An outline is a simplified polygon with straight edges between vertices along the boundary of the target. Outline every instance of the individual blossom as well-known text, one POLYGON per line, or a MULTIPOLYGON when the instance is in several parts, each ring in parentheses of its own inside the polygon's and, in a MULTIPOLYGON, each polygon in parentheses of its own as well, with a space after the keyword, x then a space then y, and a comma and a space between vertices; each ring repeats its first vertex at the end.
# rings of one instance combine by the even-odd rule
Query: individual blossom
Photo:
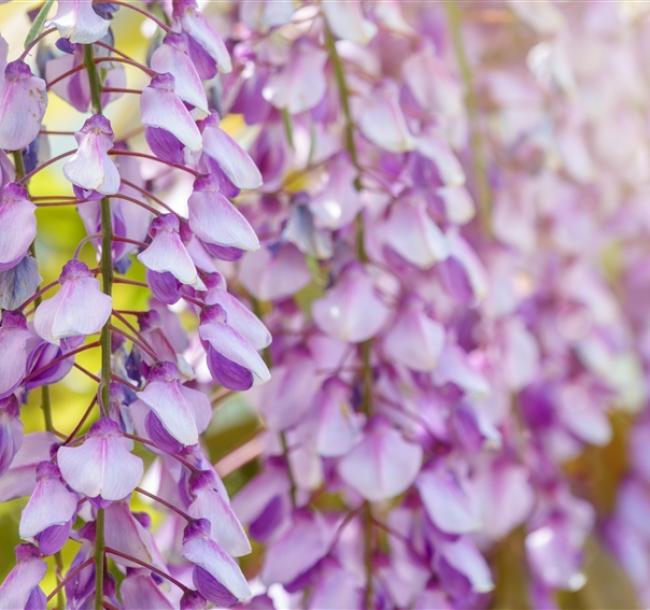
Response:
POLYGON ((81 0, 57 0, 57 13, 48 24, 56 27, 62 37, 68 39, 73 43, 93 43, 103 38, 106 34, 111 22, 101 17, 94 9, 93 5, 81 0))
POLYGON ((93 425, 86 438, 79 446, 61 446, 57 452, 57 463, 64 481, 74 490, 90 498, 100 497, 105 500, 120 500, 128 496, 139 483, 143 473, 143 461, 131 453, 132 441, 124 437, 116 423, 108 419, 102 419, 93 425))
POLYGON ((0 237, 0 271, 4 271, 17 265, 26 254, 36 235, 36 226, 35 207, 30 200, 27 192, 21 184, 12 183, 4 186, 0 194, 0 222, 5 226, 21 227, 21 231, 3 231, 0 237))
POLYGON ((83 336, 99 332, 110 315, 112 304, 111 298, 100 291, 98 281, 85 264, 73 259, 64 266, 59 279, 61 287, 57 294, 39 305, 34 316, 34 330, 42 337, 51 343, 58 344, 63 339, 68 337, 83 336))
POLYGON ((113 132, 109 122, 103 115, 95 115, 86 120, 82 128, 75 135, 78 145, 76 153, 64 164, 63 171, 67 179, 75 185, 83 189, 100 192, 103 196, 114 194, 118 191, 120 184, 120 177, 116 166, 107 153, 113 147, 113 132))

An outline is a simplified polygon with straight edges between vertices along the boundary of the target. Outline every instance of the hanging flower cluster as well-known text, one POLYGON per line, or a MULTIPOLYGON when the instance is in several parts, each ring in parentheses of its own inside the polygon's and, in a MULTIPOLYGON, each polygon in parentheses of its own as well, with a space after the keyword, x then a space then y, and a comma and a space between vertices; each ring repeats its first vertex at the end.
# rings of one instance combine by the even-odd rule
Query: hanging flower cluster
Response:
POLYGON ((500 554, 516 554, 525 574, 526 604, 554 608, 557 590, 579 591, 585 584, 584 549, 600 542, 615 555, 644 603, 649 603, 650 463, 644 453, 650 429, 646 412, 630 427, 628 417, 648 400, 644 372, 650 366, 645 191, 650 177, 644 59, 649 19, 613 3, 336 1, 246 0, 218 3, 216 15, 203 14, 195 0, 137 3, 48 0, 36 15, 22 55, 10 62, 8 45, 0 38, 0 356, 0 501, 24 498, 15 566, 0 586, 0 608, 170 608, 487 608, 509 574, 499 567, 500 554), (233 457, 233 469, 255 459, 254 473, 231 499, 202 441, 217 402, 245 390, 265 429, 233 457), (86 233, 54 282, 42 284, 37 259, 38 207, 75 206, 86 233), (76 367, 97 384, 89 406, 73 430, 57 430, 49 388, 76 367), (145 66, 117 47, 112 26, 117 12, 142 13, 155 28, 145 66), (620 418, 629 440, 630 472, 617 472, 604 502, 591 465, 604 462, 620 418), (43 125, 49 98, 56 95, 85 117, 71 135, 43 125), (137 133, 119 137, 110 122, 110 103, 130 95, 139 117, 137 133), (67 192, 30 195, 30 179, 51 164, 69 185, 67 192), (43 407, 44 431, 24 434, 19 412, 36 392, 43 407), (149 292, 149 310, 118 309, 112 296, 132 284, 149 292), (74 358, 89 349, 101 353, 101 370, 87 371, 74 358), (133 508, 138 495, 161 509, 162 525, 133 508), (74 148, 51 157, 47 139, 74 135, 74 148), (145 74, 144 88, 127 88, 127 67, 145 74), (241 137, 233 138, 222 119, 241 116, 241 137), (40 587, 50 564, 58 585, 46 592, 40 587), (94 247, 96 267, 82 261, 85 246, 94 247), (76 544, 74 559, 65 566, 61 550, 76 544), (133 268, 146 269, 146 283, 132 278, 133 268), (252 553, 243 574, 237 559, 252 553))
POLYGON ((172 12, 149 16, 161 30, 146 66, 113 47, 112 13, 134 7, 126 3, 98 4, 82 1, 60 1, 52 18, 44 23, 52 2, 45 2, 23 54, 9 63, 7 44, 2 40, 1 147, 13 156, 13 167, 3 152, 3 184, 0 196, 0 262, 3 310, 0 337, 1 499, 28 497, 20 518, 16 565, 0 587, 0 608, 45 608, 52 598, 60 608, 194 608, 232 604, 250 597, 249 586, 234 558, 249 553, 251 547, 222 482, 199 442, 212 417, 211 397, 184 356, 189 342, 169 306, 182 302, 199 327, 195 349, 204 351, 211 379, 227 391, 244 390, 269 379, 269 371, 259 353, 272 340, 263 323, 230 293, 215 261, 232 261, 260 246, 253 228, 230 200, 242 189, 258 189, 263 179, 251 157, 220 126, 220 116, 207 99, 205 81, 232 69, 223 40, 191 1, 174 3, 172 12), (37 206, 75 205, 88 233, 54 282, 41 287, 34 247, 37 206), (67 434, 54 428, 49 386, 63 379, 74 365, 97 382, 97 392, 78 426, 67 434), (49 159, 42 157, 42 140, 62 134, 42 126, 49 95, 54 93, 87 116, 74 134, 75 148, 49 159), (117 96, 139 94, 140 120, 150 152, 133 149, 129 141, 117 139, 104 110, 117 96), (150 311, 117 310, 111 295, 133 280, 124 277, 136 259, 145 267, 151 307, 150 311), (158 195, 177 172, 193 179, 188 218, 179 214, 158 195), (57 160, 70 191, 30 197, 30 177, 57 160), (129 508, 134 493, 148 497, 173 516, 166 534, 153 534, 149 516, 129 508), (21 403, 40 387, 46 431, 22 435, 21 403), (35 75, 25 60, 37 43, 57 34, 58 39, 35 75), (90 349, 102 352, 99 376, 75 363, 75 355, 90 349), (125 64, 144 71, 149 83, 142 91, 126 89, 125 64), (143 481, 145 463, 134 450, 138 444, 154 459, 158 475, 153 489, 143 481), (50 555, 55 557, 58 585, 46 594, 40 587, 50 555), (96 246, 98 266, 92 269, 79 258, 85 242, 96 246), (71 565, 64 567, 60 551, 70 539, 79 546, 71 565), (142 163, 156 163, 157 173, 145 180, 142 163))

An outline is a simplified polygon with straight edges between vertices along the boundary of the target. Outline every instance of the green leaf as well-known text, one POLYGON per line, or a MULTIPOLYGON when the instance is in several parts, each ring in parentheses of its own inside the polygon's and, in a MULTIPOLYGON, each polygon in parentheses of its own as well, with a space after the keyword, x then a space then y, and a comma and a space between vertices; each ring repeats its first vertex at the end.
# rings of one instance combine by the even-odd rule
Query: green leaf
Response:
POLYGON ((45 0, 45 1, 34 21, 29 31, 25 40, 25 47, 29 46, 37 37, 46 19, 54 0, 45 0))

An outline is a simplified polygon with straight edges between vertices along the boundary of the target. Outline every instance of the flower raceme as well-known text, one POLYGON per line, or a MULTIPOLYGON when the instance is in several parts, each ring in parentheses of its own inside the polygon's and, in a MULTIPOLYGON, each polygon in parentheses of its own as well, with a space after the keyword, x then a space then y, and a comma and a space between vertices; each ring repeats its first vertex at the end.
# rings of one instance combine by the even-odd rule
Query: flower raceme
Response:
POLYGON ((195 0, 138 3, 61 0, 45 3, 19 53, 0 38, 0 354, 0 412, 0 501, 24 498, 15 564, 0 586, 0 608, 207 608, 482 608, 502 604, 504 555, 524 556, 526 606, 552 607, 554 591, 589 586, 582 560, 588 539, 607 545, 630 575, 641 600, 648 600, 647 531, 634 515, 648 508, 645 413, 630 433, 630 470, 621 484, 613 514, 607 515, 587 476, 574 477, 582 451, 610 443, 617 404, 638 410, 645 400, 647 316, 638 307, 647 295, 646 213, 631 194, 650 174, 639 109, 646 98, 628 69, 643 53, 610 2, 568 7, 550 2, 456 3, 260 0, 207 3, 204 14, 195 0), (40 207, 74 206, 87 233, 52 279, 39 238, 40 207), (241 392, 233 404, 254 407, 262 431, 214 465, 209 437, 214 406, 241 392), (63 430, 57 387, 74 368, 93 382, 89 406, 71 430, 63 430), (143 17, 153 28, 144 65, 119 47, 121 23, 143 17), (587 56, 595 49, 612 61, 607 99, 594 110, 577 91, 600 91, 602 77, 587 56), (69 104, 73 133, 42 122, 52 95, 69 104), (121 134, 114 102, 127 94, 140 96, 129 108, 139 128, 121 134), (41 402, 45 430, 31 432, 20 417, 28 402, 41 402), (123 291, 134 286, 147 296, 147 308, 122 310, 123 291), (621 277, 613 288, 599 262, 614 249, 621 277), (57 173, 45 195, 35 179, 44 171, 57 173), (52 156, 61 135, 75 136, 72 148, 52 156), (82 367, 84 352, 98 352, 99 370, 82 367), (240 139, 227 128, 234 114, 243 125, 240 139), (141 89, 126 88, 132 73, 140 73, 141 89), (613 112, 622 122, 620 135, 610 133, 613 112))

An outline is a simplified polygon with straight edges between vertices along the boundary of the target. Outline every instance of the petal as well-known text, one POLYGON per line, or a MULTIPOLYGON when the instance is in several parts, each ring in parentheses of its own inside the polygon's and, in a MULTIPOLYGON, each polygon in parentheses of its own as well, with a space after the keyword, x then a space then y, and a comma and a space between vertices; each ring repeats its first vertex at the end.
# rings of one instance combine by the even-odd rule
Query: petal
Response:
POLYGON ((369 501, 378 501, 388 499, 403 493, 414 481, 422 463, 422 450, 419 445, 407 442, 397 430, 391 428, 386 424, 380 424, 366 433, 362 441, 345 456, 341 460, 338 465, 338 472, 343 480, 369 501))
POLYGON ((375 34, 377 28, 373 23, 364 19, 360 0, 347 0, 343 3, 339 3, 323 2, 322 8, 329 26, 334 34, 338 37, 362 45, 366 45, 375 34))
POLYGON ((203 134, 203 151, 214 160, 232 183, 240 189, 251 189, 260 187, 262 183, 262 177, 256 165, 249 155, 240 147, 238 143, 219 127, 218 118, 214 114, 204 121, 203 134))
POLYGON ((321 49, 311 45, 297 43, 292 50, 292 60, 278 73, 270 77, 268 82, 263 91, 263 97, 277 108, 286 109, 292 114, 297 114, 315 107, 324 96, 327 84, 325 77, 325 65, 327 61, 327 53, 321 49))
POLYGON ((21 610, 27 607, 28 602, 33 590, 38 587, 47 570, 47 564, 43 560, 34 558, 26 561, 20 562, 11 570, 0 587, 0 608, 21 610))
POLYGON ((141 117, 143 124, 152 127, 164 129, 169 132, 192 151, 197 152, 201 150, 202 142, 201 135, 195 122, 183 103, 173 90, 173 77, 168 74, 154 77, 150 86, 144 88, 141 97, 141 117), (160 86, 156 86, 156 82, 164 77, 168 77, 160 86))
POLYGON ((418 477, 416 484, 428 515, 436 526, 442 531, 453 534, 463 534, 478 530, 481 525, 478 510, 459 481, 452 473, 439 468, 421 473, 418 477))
POLYGON ((41 79, 32 75, 31 71, 27 65, 21 61, 15 61, 6 66, 3 86, 0 91, 0 148, 7 150, 20 150, 28 146, 38 135, 48 102, 45 82, 41 79))
POLYGON ((19 531, 21 538, 32 538, 52 525, 62 525, 70 521, 74 516, 77 506, 77 498, 72 492, 68 491, 63 483, 54 477, 47 477, 38 481, 29 501, 23 510, 20 522, 19 531))
POLYGON ((260 319, 235 297, 222 288, 210 290, 206 299, 206 303, 211 304, 217 304, 221 306, 225 312, 228 325, 248 340, 255 349, 260 350, 271 344, 272 338, 270 332, 260 319))
POLYGON ((425 372, 432 370, 436 367, 444 346, 445 333, 443 326, 428 317, 418 305, 409 305, 399 313, 384 340, 384 347, 388 356, 395 361, 417 371, 425 372))
POLYGON ((471 540, 467 538, 460 538, 453 542, 445 542, 443 546, 442 553, 446 561, 454 568, 466 576, 470 582, 473 590, 477 593, 485 593, 491 591, 494 587, 494 583, 492 579, 489 566, 484 558, 471 540))
POLYGON ((87 0, 59 0, 57 12, 54 18, 46 26, 56 25, 61 37, 69 38, 71 42, 86 44, 96 42, 105 36, 110 25, 110 21, 104 19, 97 14, 87 0))
POLYGON ((385 242, 402 257, 409 262, 423 269, 429 268, 436 262, 445 259, 448 255, 448 249, 445 236, 429 216, 426 211, 424 201, 411 202, 407 201, 397 201, 392 207, 389 217, 384 226, 385 242))
POLYGON ((198 278, 197 270, 177 232, 161 231, 154 236, 150 245, 136 257, 149 269, 159 272, 169 272, 181 283, 190 285, 196 282, 198 278))
POLYGON ((162 74, 169 73, 174 77, 174 91, 180 99, 202 110, 207 115, 209 111, 204 86, 189 55, 182 50, 170 44, 162 44, 156 49, 151 57, 151 68, 162 74))
POLYGON ((43 302, 37 309, 34 316, 34 330, 48 342, 58 344, 60 339, 82 335, 88 335, 99 332, 110 316, 112 309, 112 298, 100 291, 98 281, 91 277, 84 277, 64 282, 59 292, 53 297, 43 302))
POLYGON ((38 266, 34 257, 30 256, 25 256, 17 265, 3 272, 0 272, 0 309, 10 310, 15 310, 34 294, 41 280, 38 270, 38 266))
POLYGON ((36 235, 36 227, 35 206, 28 198, 26 191, 18 185, 10 184, 3 188, 0 201, 0 226, 5 227, 5 230, 0 231, 0 270, 11 267, 20 261, 26 254, 36 235), (8 230, 9 227, 21 228, 19 230, 8 230))
POLYGON ((255 250, 259 248, 259 242, 253 229, 245 218, 225 196, 215 190, 194 190, 188 201, 189 211, 189 226, 198 238, 206 242, 228 247, 234 247, 244 250, 255 250))
POLYGON ((198 518, 206 518, 210 523, 210 534, 225 551, 234 557, 245 555, 251 552, 251 546, 244 530, 228 501, 213 489, 206 486, 195 491, 195 500, 190 504, 188 512, 192 516, 198 518))
POLYGON ((0 397, 4 397, 12 393, 15 388, 22 380, 26 374, 27 358, 27 343, 30 339, 30 333, 26 329, 2 326, 0 329, 0 354, 12 354, 11 358, 0 358, 0 397))
POLYGON ((229 360, 249 370, 253 375, 258 383, 263 383, 270 379, 270 374, 266 365, 253 346, 242 336, 226 324, 216 322, 200 325, 199 333, 202 340, 207 341, 212 345, 213 349, 229 360))
POLYGON ((216 542, 200 535, 184 542, 182 554, 184 558, 202 568, 239 600, 247 599, 250 595, 250 588, 239 567, 230 556, 225 553, 216 542))
POLYGON ((150 575, 142 573, 130 573, 122 582, 120 586, 120 595, 125 608, 136 608, 139 610, 173 610, 174 607, 150 575))
POLYGON ((390 314, 390 310, 379 297, 371 279, 362 267, 358 265, 352 265, 345 270, 333 288, 328 291, 325 296, 313 303, 312 314, 316 323, 323 331, 340 340, 356 343, 364 341, 377 334, 387 321, 390 314))
POLYGON ((415 142, 408 129, 399 101, 399 93, 396 85, 392 83, 384 83, 384 85, 375 90, 359 104, 359 125, 366 138, 381 148, 394 153, 406 152, 414 148, 415 142))
POLYGON ((57 451, 57 461, 62 475, 66 483, 77 492, 93 498, 99 495, 106 500, 120 500, 128 496, 139 483, 143 473, 143 464, 141 459, 130 453, 130 441, 115 434, 107 435, 89 436, 79 447, 62 446, 57 451))
POLYGON ((312 278, 304 256, 293 244, 284 244, 277 249, 261 248, 255 252, 246 254, 242 259, 239 278, 244 286, 252 295, 261 300, 279 300, 291 296, 307 285, 312 278))
POLYGON ((181 19, 181 23, 184 31, 188 33, 214 60, 222 73, 228 73, 232 70, 232 66, 230 56, 222 38, 211 26, 202 14, 192 7, 185 11, 181 19))
POLYGON ((341 381, 337 379, 329 379, 314 400, 314 404, 318 406, 319 412, 319 424, 316 442, 318 454, 327 457, 344 455, 354 446, 359 438, 362 419, 354 413, 351 404, 351 397, 348 387, 341 381))
POLYGON ((143 391, 137 394, 140 399, 152 409, 170 435, 184 445, 195 445, 198 441, 198 432, 193 410, 185 399, 180 390, 178 382, 167 383, 162 381, 151 381, 143 391))

